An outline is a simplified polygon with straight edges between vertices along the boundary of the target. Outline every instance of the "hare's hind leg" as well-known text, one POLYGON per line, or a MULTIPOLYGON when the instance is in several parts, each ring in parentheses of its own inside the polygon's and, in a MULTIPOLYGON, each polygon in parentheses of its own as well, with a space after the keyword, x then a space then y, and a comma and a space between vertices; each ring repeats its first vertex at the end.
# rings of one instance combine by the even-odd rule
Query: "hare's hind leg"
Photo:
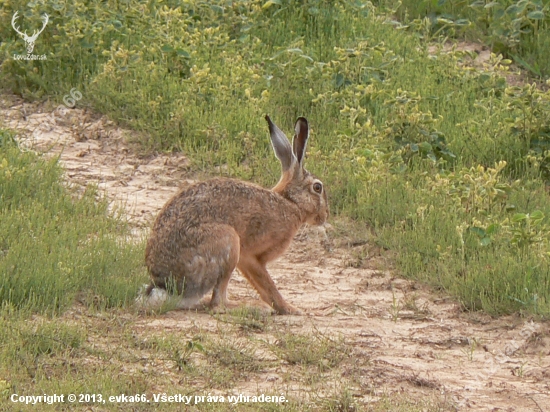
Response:
POLYGON ((210 306, 215 307, 223 303, 226 307, 229 303, 226 296, 227 286, 232 273, 239 259, 240 247, 239 236, 231 226, 220 224, 204 224, 196 227, 173 231, 156 243, 149 241, 146 257, 146 262, 152 278, 152 282, 147 291, 151 297, 155 288, 172 290, 182 297, 177 306, 183 309, 193 309, 207 292, 213 291, 210 306))
POLYGON ((232 227, 225 225, 216 226, 212 225, 208 232, 212 243, 204 246, 207 250, 206 256, 217 270, 217 279, 212 291, 212 297, 210 303, 210 308, 215 308, 219 306, 226 307, 232 307, 236 305, 227 299, 227 288, 232 274, 239 260, 240 250, 240 239, 237 233, 232 227))
POLYGON ((262 300, 267 303, 279 314, 293 314, 297 315, 302 314, 300 310, 287 303, 281 295, 266 269, 265 265, 252 256, 241 256, 238 264, 238 268, 241 272, 258 292, 262 300))

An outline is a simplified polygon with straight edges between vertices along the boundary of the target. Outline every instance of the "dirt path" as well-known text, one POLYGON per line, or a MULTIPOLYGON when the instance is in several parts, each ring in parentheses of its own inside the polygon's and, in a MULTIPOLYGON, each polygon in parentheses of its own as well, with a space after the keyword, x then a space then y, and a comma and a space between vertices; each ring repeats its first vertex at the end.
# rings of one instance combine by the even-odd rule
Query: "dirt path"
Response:
MULTIPOLYGON (((331 252, 322 246, 323 237, 316 231, 305 229, 299 233, 288 253, 272 265, 270 270, 281 292, 289 302, 302 309, 308 315, 297 317, 275 317, 275 322, 285 322, 296 333, 317 330, 328 336, 341 336, 352 349, 350 362, 338 372, 343 376, 353 372, 356 377, 352 395, 368 404, 384 396, 403 395, 416 399, 435 396, 444 400, 448 408, 458 410, 550 411, 550 325, 513 317, 506 317, 495 320, 483 315, 462 313, 453 301, 430 293, 413 282, 392 277, 384 260, 372 245, 352 236, 347 239, 336 238, 331 252)), ((0 124, 18 131, 20 146, 59 155, 69 182, 80 185, 96 182, 116 204, 124 204, 137 233, 145 234, 157 212, 185 181, 187 162, 183 155, 162 155, 144 158, 135 155, 125 142, 126 132, 116 129, 106 120, 79 109, 71 110, 57 123, 50 121, 50 112, 42 105, 24 103, 14 96, 1 96, 0 101, 0 124)), ((139 319, 134 326, 137 333, 183 332, 192 325, 216 332, 216 320, 208 314, 172 311, 161 315, 139 319)), ((237 272, 229 285, 230 298, 235 301, 257 299, 255 292, 237 272)), ((269 388, 281 381, 284 370, 275 369, 242 387, 247 388, 269 388)))

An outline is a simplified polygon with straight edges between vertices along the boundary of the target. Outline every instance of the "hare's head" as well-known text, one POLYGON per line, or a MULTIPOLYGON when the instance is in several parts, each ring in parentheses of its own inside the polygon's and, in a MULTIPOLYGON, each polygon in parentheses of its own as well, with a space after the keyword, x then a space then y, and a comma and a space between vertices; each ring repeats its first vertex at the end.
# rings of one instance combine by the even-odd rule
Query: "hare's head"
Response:
POLYGON ((270 136, 274 151, 282 166, 282 175, 278 183, 272 190, 298 205, 304 216, 305 223, 316 225, 323 225, 328 217, 329 211, 326 191, 323 183, 304 168, 303 162, 309 133, 308 122, 304 117, 298 118, 295 124, 295 133, 292 146, 284 133, 272 122, 268 115, 265 116, 269 126, 270 136))

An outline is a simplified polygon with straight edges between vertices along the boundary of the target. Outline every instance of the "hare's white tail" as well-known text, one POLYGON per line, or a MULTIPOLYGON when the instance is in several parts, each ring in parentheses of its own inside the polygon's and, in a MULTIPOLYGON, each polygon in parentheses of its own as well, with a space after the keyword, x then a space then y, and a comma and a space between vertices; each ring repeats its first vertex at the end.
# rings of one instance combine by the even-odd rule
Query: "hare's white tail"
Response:
POLYGON ((150 309, 154 309, 159 308, 170 300, 173 300, 175 308, 180 309, 192 309, 199 303, 200 299, 196 297, 190 298, 183 298, 180 296, 171 296, 165 289, 159 288, 153 288, 147 296, 146 291, 150 285, 146 284, 141 287, 135 302, 138 306, 150 309))

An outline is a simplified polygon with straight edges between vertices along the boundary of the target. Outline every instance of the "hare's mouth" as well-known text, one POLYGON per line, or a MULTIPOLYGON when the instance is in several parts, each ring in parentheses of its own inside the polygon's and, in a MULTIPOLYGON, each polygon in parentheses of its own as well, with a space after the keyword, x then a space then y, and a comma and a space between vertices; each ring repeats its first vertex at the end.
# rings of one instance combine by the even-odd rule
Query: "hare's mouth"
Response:
POLYGON ((319 215, 315 215, 308 219, 307 223, 311 225, 320 226, 324 225, 326 221, 326 216, 319 215))

